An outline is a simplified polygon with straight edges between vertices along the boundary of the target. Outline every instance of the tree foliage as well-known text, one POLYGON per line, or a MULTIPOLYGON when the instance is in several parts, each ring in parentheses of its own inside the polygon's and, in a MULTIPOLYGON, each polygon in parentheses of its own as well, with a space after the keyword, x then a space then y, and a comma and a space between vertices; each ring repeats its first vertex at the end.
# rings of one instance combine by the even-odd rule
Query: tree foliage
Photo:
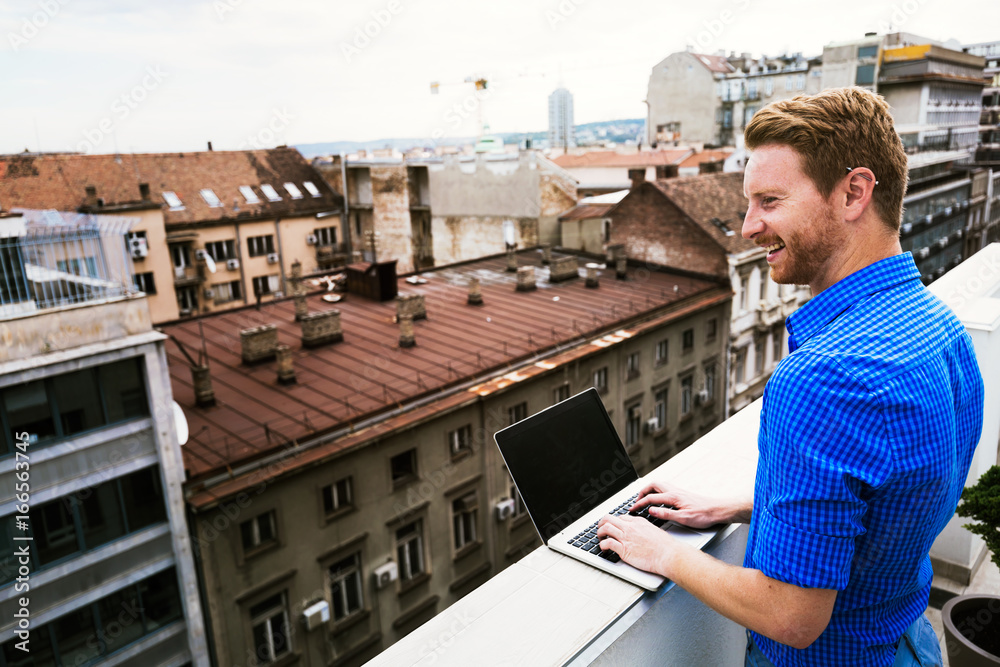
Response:
POLYGON ((956 512, 959 516, 970 518, 979 523, 964 524, 965 528, 983 538, 992 555, 992 560, 1000 568, 1000 465, 994 465, 982 475, 976 484, 964 489, 961 498, 961 502, 956 512))

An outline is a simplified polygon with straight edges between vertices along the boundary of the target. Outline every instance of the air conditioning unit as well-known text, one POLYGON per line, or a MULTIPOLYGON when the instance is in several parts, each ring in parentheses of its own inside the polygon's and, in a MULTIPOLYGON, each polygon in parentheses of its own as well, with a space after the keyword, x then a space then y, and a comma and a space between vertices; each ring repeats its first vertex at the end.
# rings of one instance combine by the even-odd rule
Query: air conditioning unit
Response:
POLYGON ((392 560, 387 563, 374 569, 375 584, 377 589, 382 589, 398 579, 398 571, 397 564, 392 560))
POLYGON ((205 299, 212 299, 215 297, 215 293, 214 289, 210 288, 205 288, 203 294, 205 299))
POLYGON ((659 430, 659 419, 655 417, 648 419, 645 423, 645 429, 646 433, 653 433, 659 430))
POLYGON ((709 392, 705 389, 701 389, 695 396, 695 400, 696 404, 702 404, 706 403, 709 399, 709 392))
POLYGON ((325 600, 322 600, 306 608, 303 612, 303 620, 308 631, 322 626, 329 621, 330 617, 329 603, 325 600))
POLYGON ((148 254, 148 250, 147 239, 140 237, 132 237, 129 242, 129 248, 132 259, 138 259, 145 258, 148 254))
POLYGON ((185 278, 186 274, 186 267, 180 266, 174 266, 175 279, 181 279, 185 278))
POLYGON ((495 506, 496 521, 501 522, 512 517, 516 508, 515 501, 512 499, 505 499, 498 502, 495 506))
POLYGON ((239 259, 227 259, 226 265, 228 270, 235 270, 239 269, 240 264, 239 259))
POLYGON ((940 249, 942 249, 946 248, 949 243, 949 238, 947 237, 942 237, 938 239, 936 243, 940 249))
POLYGON ((944 209, 944 212, 945 216, 949 216, 952 214, 953 210, 952 206, 949 206, 944 209))
POLYGON ((931 223, 933 219, 933 215, 929 214, 925 215, 923 221, 925 225, 927 224, 931 224, 931 223))
POLYGON ((267 262, 270 264, 275 264, 279 262, 279 257, 278 253, 271 253, 267 255, 267 262))
POLYGON ((198 260, 203 260, 207 257, 207 252, 203 249, 196 249, 195 252, 195 258, 198 260))
POLYGON ((914 253, 921 259, 928 257, 930 252, 927 247, 923 247, 918 250, 914 253))
POLYGON ((317 243, 317 238, 315 234, 307 234, 306 237, 306 244, 309 245, 316 245, 317 243))
POLYGON ((910 233, 912 230, 912 223, 904 223, 901 227, 901 233, 905 235, 910 233))

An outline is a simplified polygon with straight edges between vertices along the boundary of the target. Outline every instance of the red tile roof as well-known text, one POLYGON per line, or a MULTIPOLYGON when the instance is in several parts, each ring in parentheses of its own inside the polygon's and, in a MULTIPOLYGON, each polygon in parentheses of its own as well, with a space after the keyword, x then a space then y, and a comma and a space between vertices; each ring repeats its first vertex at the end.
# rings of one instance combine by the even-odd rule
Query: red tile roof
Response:
POLYGON ((689 54, 705 67, 711 71, 717 73, 728 74, 736 71, 734 67, 728 62, 725 56, 700 54, 693 53, 689 54))
POLYGON ((729 253, 740 253, 756 247, 754 243, 742 237, 741 233, 743 218, 747 210, 747 201, 743 193, 743 172, 730 172, 657 180, 652 184, 705 231, 729 253), (730 236, 712 220, 720 221, 733 232, 730 236))
POLYGON ((351 294, 335 306, 323 301, 321 292, 308 296, 310 310, 340 309, 344 341, 312 349, 303 348, 292 300, 281 300, 254 308, 226 311, 162 327, 171 338, 166 345, 174 398, 184 409, 192 435, 182 451, 188 475, 197 480, 287 446, 329 433, 363 427, 366 420, 388 413, 401 404, 455 386, 501 373, 511 364, 569 343, 583 343, 632 322, 710 298, 731 296, 729 288, 713 279, 666 271, 652 271, 646 279, 620 281, 604 270, 599 289, 587 289, 582 279, 549 284, 537 251, 522 251, 518 264, 539 266, 536 291, 517 293, 515 274, 506 272, 503 255, 422 273, 428 283, 413 286, 400 277, 399 292, 424 294, 428 319, 414 322, 416 347, 399 348, 394 301, 379 303, 351 294), (298 383, 286 386, 278 383, 275 361, 249 366, 241 363, 239 330, 268 323, 277 324, 279 342, 291 346, 298 383), (202 328, 217 405, 207 408, 196 407, 190 368, 176 341, 193 353, 203 345, 199 332, 202 328), (484 305, 467 306, 467 278, 471 274, 481 278, 484 305))
POLYGON ((275 149, 181 153, 100 155, 18 155, 0 156, 0 201, 7 210, 15 207, 72 211, 87 205, 87 186, 96 187, 96 197, 103 199, 105 209, 137 207, 162 207, 166 225, 261 217, 303 215, 341 208, 342 199, 294 148, 280 147, 275 149), (164 190, 174 192, 184 204, 184 210, 170 211, 163 197, 164 190), (202 188, 211 188, 223 205, 213 208, 199 195, 202 188), (239 190, 239 186, 251 186, 261 202, 249 205, 239 190), (271 184, 282 198, 271 203, 259 188, 261 184, 271 184), (302 199, 293 199, 283 186, 287 182, 294 183, 302 193, 302 199), (313 182, 321 197, 313 197, 302 184, 306 181, 313 182), (140 183, 149 184, 149 201, 144 202, 140 193, 140 183))
POLYGON ((591 151, 580 155, 568 154, 551 159, 559 166, 565 168, 594 167, 612 167, 635 168, 677 164, 693 151, 689 149, 674 149, 676 150, 647 151, 625 154, 621 154, 609 151, 591 151))
POLYGON ((732 150, 705 150, 701 152, 691 155, 683 160, 679 165, 680 168, 691 167, 696 167, 705 162, 713 162, 726 159, 732 154, 732 150))

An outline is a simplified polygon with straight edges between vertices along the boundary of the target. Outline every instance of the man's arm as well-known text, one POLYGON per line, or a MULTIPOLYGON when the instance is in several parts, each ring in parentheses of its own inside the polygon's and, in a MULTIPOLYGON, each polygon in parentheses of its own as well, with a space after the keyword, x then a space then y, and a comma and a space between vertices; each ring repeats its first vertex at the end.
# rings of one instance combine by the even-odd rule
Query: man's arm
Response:
POLYGON ((721 523, 749 523, 752 514, 753 504, 752 494, 727 498, 709 497, 657 482, 652 482, 640 491, 639 498, 632 509, 639 510, 648 505, 652 505, 649 511, 650 516, 671 521, 694 528, 704 528, 721 523), (662 504, 669 507, 656 507, 662 504))
POLYGON ((781 643, 797 648, 805 648, 818 638, 830 621, 837 590, 803 588, 768 577, 758 570, 729 565, 680 542, 642 518, 626 516, 612 516, 602 519, 598 531, 602 549, 610 549, 619 554, 624 561, 640 569, 655 572, 672 580, 714 610, 741 625, 781 643))

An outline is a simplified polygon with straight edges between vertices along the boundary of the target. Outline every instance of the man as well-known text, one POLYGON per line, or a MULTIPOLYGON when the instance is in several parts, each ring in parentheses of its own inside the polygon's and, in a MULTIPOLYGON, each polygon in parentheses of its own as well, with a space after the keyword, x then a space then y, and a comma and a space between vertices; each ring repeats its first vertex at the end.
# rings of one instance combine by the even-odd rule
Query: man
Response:
POLYGON ((655 483, 644 490, 636 507, 665 504, 677 509, 652 508, 649 514, 699 528, 721 522, 750 521, 744 567, 731 566, 681 544, 639 517, 605 517, 600 526, 601 548, 615 551, 629 564, 665 575, 722 614, 748 628, 747 665, 847 665, 940 664, 938 643, 924 616, 932 575, 928 553, 934 540, 954 513, 982 427, 983 385, 970 339, 958 319, 924 288, 910 254, 902 254, 898 236, 908 163, 884 99, 859 88, 846 88, 774 103, 758 112, 744 131, 749 157, 743 182, 749 203, 742 234, 766 250, 771 277, 778 283, 810 285, 814 298, 788 318, 789 350, 766 385, 758 439, 759 459, 753 498, 708 499, 655 483))

